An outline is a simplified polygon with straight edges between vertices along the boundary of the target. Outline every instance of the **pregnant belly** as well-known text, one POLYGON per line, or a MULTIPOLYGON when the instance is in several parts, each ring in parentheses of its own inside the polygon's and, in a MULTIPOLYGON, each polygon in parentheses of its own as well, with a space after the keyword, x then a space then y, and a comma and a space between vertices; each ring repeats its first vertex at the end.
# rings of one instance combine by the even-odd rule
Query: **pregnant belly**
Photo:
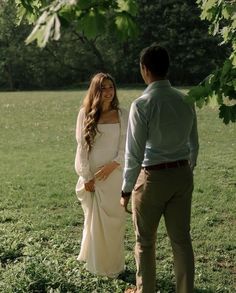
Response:
POLYGON ((96 171, 97 169, 105 164, 106 164, 110 162, 116 157, 116 151, 115 153, 114 149, 110 149, 110 150, 106 148, 107 149, 98 149, 91 152, 90 157, 90 164, 92 171, 96 171))

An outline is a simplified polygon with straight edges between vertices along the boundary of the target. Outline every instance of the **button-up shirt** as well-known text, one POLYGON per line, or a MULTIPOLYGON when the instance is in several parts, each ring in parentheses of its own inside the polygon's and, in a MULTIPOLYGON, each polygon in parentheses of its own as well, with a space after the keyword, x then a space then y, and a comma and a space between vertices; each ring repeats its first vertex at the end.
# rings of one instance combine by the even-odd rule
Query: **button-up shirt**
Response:
POLYGON ((191 166, 195 167, 199 148, 198 140, 197 121, 194 106, 187 103, 184 99, 184 94, 180 91, 171 86, 169 80, 161 80, 150 83, 141 96, 132 103, 129 116, 125 156, 125 161, 124 178, 122 188, 123 192, 130 192, 133 188, 142 167, 186 159, 189 160, 191 166))

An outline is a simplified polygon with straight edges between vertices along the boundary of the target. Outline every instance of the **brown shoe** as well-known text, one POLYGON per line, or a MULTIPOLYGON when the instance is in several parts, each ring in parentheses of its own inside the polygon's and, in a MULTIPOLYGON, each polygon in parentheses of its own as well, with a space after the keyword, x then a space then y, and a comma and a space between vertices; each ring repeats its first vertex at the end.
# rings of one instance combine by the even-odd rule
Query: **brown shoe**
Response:
POLYGON ((134 288, 129 288, 124 291, 124 293, 136 293, 137 292, 137 288, 136 287, 134 288))

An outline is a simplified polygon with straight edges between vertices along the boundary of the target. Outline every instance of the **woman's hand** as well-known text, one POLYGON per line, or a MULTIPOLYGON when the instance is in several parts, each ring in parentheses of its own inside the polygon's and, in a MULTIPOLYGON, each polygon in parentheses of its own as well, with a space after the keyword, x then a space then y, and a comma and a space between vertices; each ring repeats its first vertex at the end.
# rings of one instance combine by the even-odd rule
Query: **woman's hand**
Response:
POLYGON ((108 177, 119 165, 117 162, 113 161, 105 165, 100 168, 99 167, 99 171, 95 173, 95 178, 99 180, 106 180, 108 177))
POLYGON ((93 179, 91 180, 86 183, 84 183, 84 187, 86 191, 90 192, 94 192, 95 190, 95 186, 94 188, 95 182, 95 180, 93 179))

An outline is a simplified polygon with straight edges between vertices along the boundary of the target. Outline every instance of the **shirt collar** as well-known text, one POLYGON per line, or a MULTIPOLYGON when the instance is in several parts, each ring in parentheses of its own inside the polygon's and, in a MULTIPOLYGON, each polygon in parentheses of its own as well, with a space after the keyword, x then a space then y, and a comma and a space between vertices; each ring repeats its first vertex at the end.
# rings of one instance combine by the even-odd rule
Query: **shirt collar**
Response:
POLYGON ((144 93, 145 93, 155 88, 171 87, 170 81, 168 80, 157 80, 159 81, 155 81, 149 84, 145 90, 144 93))

